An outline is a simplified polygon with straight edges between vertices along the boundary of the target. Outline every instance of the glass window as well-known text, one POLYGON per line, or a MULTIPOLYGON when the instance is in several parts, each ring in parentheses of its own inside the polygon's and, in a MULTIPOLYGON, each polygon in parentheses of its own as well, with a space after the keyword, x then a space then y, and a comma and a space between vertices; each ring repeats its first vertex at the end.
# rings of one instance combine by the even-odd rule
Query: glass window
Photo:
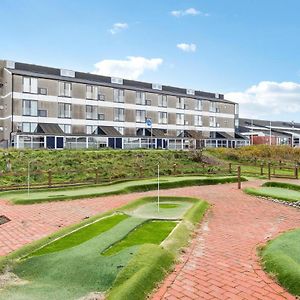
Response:
POLYGON ((159 124, 167 124, 168 120, 167 119, 167 112, 159 112, 158 115, 158 120, 159 124))
POLYGON ((91 119, 96 120, 98 119, 97 110, 97 106, 87 105, 86 108, 86 119, 91 119))
POLYGON ((59 96, 70 97, 71 97, 72 88, 72 84, 68 82, 59 82, 59 96))
POLYGON ((29 133, 34 133, 36 131, 37 127, 37 123, 24 122, 23 124, 22 122, 22 132, 29 133))
POLYGON ((98 90, 98 86, 87 85, 86 88, 86 98, 89 99, 98 100, 98 96, 99 92, 98 90))
POLYGON ((23 115, 26 116, 36 116, 38 115, 37 102, 36 100, 23 100, 23 115))
POLYGON ((184 114, 176 114, 176 124, 179 125, 184 125, 184 114))
POLYGON ((37 93, 38 90, 37 85, 37 78, 27 77, 23 77, 23 92, 28 93, 37 93))
POLYGON ((114 89, 114 102, 124 103, 124 90, 120 89, 114 89))
POLYGON ((167 107, 167 96, 165 95, 158 95, 158 106, 163 107, 167 107))
POLYGON ((216 118, 214 117, 209 117, 209 126, 212 127, 216 127, 216 118))
POLYGON ((67 124, 59 124, 59 126, 62 130, 64 133, 71 134, 71 125, 67 124))
POLYGON ((185 99, 181 97, 177 97, 177 103, 176 108, 180 109, 184 109, 184 104, 185 100, 184 102, 185 99))
POLYGON ((146 119, 146 111, 144 110, 136 110, 136 122, 142 122, 144 123, 146 119))
POLYGON ((115 127, 115 128, 120 134, 124 135, 124 127, 115 127))
POLYGON ((197 126, 202 126, 202 116, 197 115, 195 116, 194 117, 194 125, 197 126))
POLYGON ((209 111, 212 112, 216 112, 216 102, 210 101, 209 106, 209 111))
POLYGON ((71 104, 67 103, 58 103, 58 117, 61 118, 71 118, 71 104))
POLYGON ((202 100, 196 100, 196 105, 195 109, 198 110, 202 110, 202 100))
POLYGON ((143 105, 145 105, 145 93, 143 92, 136 92, 136 104, 143 105))
POLYGON ((98 126, 96 125, 87 125, 86 128, 86 133, 89 134, 96 134, 97 132, 97 130, 98 126))
POLYGON ((114 111, 114 121, 124 121, 124 109, 122 108, 115 108, 114 111))

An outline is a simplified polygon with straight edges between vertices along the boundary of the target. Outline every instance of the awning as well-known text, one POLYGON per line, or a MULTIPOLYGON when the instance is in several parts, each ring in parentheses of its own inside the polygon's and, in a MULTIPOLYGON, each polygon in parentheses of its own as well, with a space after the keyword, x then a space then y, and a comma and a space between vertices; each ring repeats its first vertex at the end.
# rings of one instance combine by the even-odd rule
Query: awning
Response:
MULTIPOLYGON (((152 128, 152 137, 162 138, 166 137, 166 133, 165 130, 156 128, 152 128)), ((151 136, 151 129, 147 128, 146 128, 145 132, 147 136, 151 136)))
POLYGON ((229 140, 234 139, 234 137, 225 132, 216 132, 216 138, 226 139, 229 140))
POLYGON ((58 124, 52 123, 38 123, 36 131, 38 133, 50 134, 57 135, 64 135, 64 133, 62 129, 60 128, 58 124))
POLYGON ((119 137, 123 135, 117 130, 117 129, 112 126, 98 126, 97 130, 97 134, 100 135, 104 135, 110 137, 119 137))
POLYGON ((193 138, 194 139, 198 140, 203 139, 202 132, 195 130, 185 130, 184 133, 185 137, 193 138))

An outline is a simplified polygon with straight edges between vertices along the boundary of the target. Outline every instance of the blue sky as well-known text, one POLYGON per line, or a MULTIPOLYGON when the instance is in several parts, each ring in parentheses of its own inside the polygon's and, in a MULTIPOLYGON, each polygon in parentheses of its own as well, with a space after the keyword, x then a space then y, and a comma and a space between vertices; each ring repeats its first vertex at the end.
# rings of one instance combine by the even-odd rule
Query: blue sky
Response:
POLYGON ((2 36, 0 46, 0 58, 91 72, 111 73, 140 80, 224 93, 228 98, 241 103, 241 114, 245 116, 300 121, 300 83, 300 21, 299 16, 300 0, 183 0, 179 1, 171 0, 152 1, 138 0, 116 1, 76 0, 0 0, 1 10, 2 36))

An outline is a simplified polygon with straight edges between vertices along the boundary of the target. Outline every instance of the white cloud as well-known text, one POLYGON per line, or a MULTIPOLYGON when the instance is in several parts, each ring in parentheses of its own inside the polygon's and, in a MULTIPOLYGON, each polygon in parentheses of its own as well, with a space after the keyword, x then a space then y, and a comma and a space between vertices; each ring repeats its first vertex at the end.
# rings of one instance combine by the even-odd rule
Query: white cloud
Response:
POLYGON ((96 69, 94 73, 97 74, 118 77, 125 78, 134 80, 138 79, 146 70, 156 71, 163 62, 163 59, 159 58, 152 58, 148 59, 143 57, 128 56, 126 60, 103 60, 95 64, 96 69))
POLYGON ((119 33, 121 31, 128 29, 128 27, 129 27, 127 23, 114 23, 111 29, 109 29, 109 32, 114 35, 115 34, 119 33))
POLYGON ((187 15, 194 16, 199 15, 207 17, 210 16, 208 13, 205 13, 198 10, 194 8, 187 8, 189 9, 181 10, 175 10, 171 11, 171 15, 175 17, 176 17, 189 16, 187 15))
POLYGON ((287 114, 300 113, 300 84, 293 82, 279 82, 263 81, 255 85, 254 85, 242 92, 232 92, 225 95, 226 99, 240 103, 240 116, 250 118, 268 118, 287 119, 287 114))
POLYGON ((179 43, 181 44, 177 44, 177 48, 178 48, 185 52, 195 52, 197 48, 197 46, 195 44, 191 43, 190 44, 184 43, 179 43))

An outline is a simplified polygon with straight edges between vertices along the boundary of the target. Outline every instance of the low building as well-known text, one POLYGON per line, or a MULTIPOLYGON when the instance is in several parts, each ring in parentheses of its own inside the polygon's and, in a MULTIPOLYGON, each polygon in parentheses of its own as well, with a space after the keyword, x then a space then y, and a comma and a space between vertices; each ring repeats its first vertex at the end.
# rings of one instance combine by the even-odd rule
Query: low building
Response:
POLYGON ((249 139, 251 144, 283 145, 290 145, 294 147, 300 147, 300 123, 279 121, 262 120, 252 119, 248 119, 240 118, 239 123, 239 133, 249 139))
POLYGON ((226 100, 222 94, 212 93, 151 83, 142 82, 42 66, 2 60, 0 64, 0 141, 1 147, 62 149, 67 148, 97 148, 106 147, 127 149, 138 148, 149 148, 180 149, 206 147, 236 147, 247 145, 249 141, 235 132, 238 121, 238 105, 233 102, 226 100))

